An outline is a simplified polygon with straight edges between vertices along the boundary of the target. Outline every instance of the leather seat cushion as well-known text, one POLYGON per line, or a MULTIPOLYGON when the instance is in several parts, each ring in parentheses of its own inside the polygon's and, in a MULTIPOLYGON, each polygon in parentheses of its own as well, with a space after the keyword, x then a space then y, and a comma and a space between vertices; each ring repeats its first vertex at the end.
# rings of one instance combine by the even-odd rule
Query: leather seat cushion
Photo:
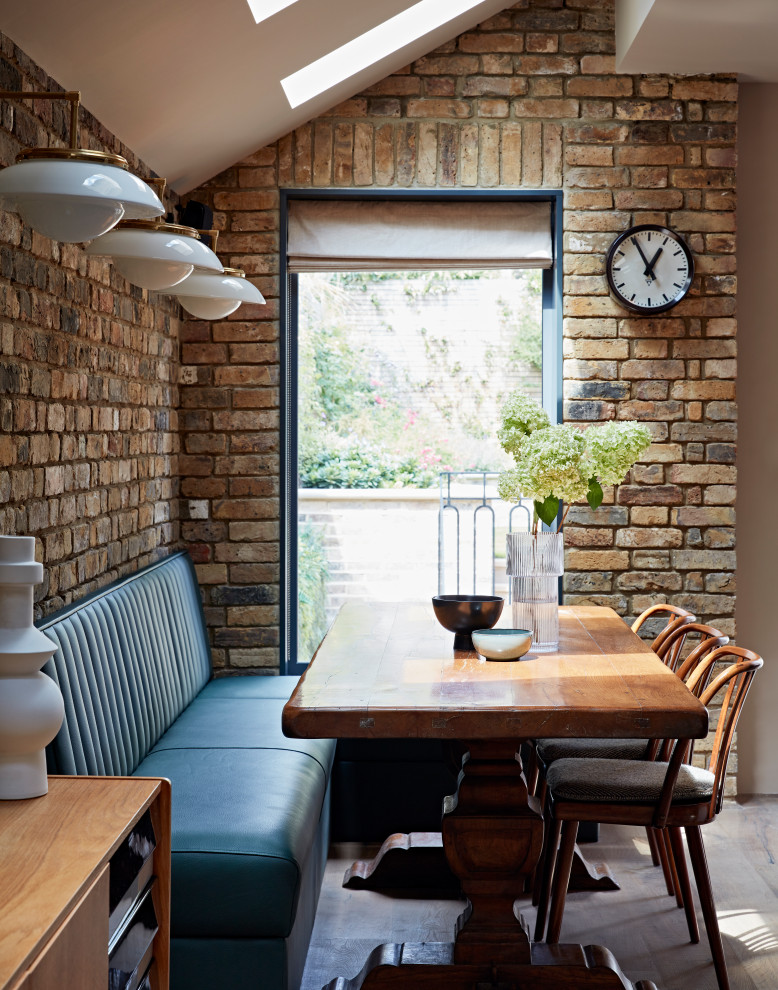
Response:
POLYGON ((619 739, 553 738, 538 740, 536 746, 538 754, 543 763, 548 764, 560 759, 573 758, 593 758, 638 760, 644 758, 648 745, 648 739, 619 739))
POLYGON ((327 785, 326 776, 319 762, 305 753, 273 749, 157 749, 137 767, 137 776, 164 776, 172 781, 172 889, 171 932, 174 937, 287 937, 292 928, 304 870, 313 851, 327 785))
MULTIPOLYGON (((219 691, 210 691, 221 682, 215 680, 207 686, 180 716, 155 746, 152 752, 180 749, 268 749, 272 751, 295 751, 317 760, 326 775, 330 773, 335 751, 335 741, 329 740, 288 738, 283 735, 281 723, 282 712, 286 699, 253 696, 251 685, 247 684, 244 694, 230 697, 219 691)), ((239 678, 244 682, 268 678, 239 678)))
POLYGON ((201 692, 200 697, 227 698, 268 698, 288 701, 300 678, 291 675, 271 676, 259 676, 237 675, 236 676, 220 677, 210 681, 201 692))
MULTIPOLYGON (((561 759, 551 764, 547 772, 548 787, 555 799, 583 802, 606 802, 630 804, 652 804, 659 800, 668 765, 666 762, 603 759, 561 759)), ((704 769, 684 764, 680 769, 673 794, 674 803, 704 802, 712 797, 715 778, 713 774, 704 769)))

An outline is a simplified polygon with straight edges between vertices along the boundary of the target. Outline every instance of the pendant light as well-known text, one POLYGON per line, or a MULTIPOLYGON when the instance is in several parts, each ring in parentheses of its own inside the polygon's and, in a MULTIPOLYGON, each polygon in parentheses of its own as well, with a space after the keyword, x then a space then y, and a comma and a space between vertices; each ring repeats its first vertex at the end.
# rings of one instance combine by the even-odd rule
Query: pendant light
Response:
POLYGON ((198 271, 221 274, 223 268, 217 256, 200 238, 199 232, 191 227, 159 221, 128 220, 120 222, 114 229, 93 241, 85 250, 92 256, 110 256, 116 269, 132 284, 151 290, 165 290, 177 285, 198 271))
POLYGON ((246 279, 244 271, 232 268, 224 268, 223 274, 201 273, 195 272, 176 288, 175 294, 185 311, 196 318, 208 320, 221 319, 227 317, 243 303, 265 304, 265 300, 258 288, 246 279))
POLYGON ((123 218, 150 219, 164 214, 163 204, 151 187, 130 172, 127 161, 120 155, 77 147, 80 92, 63 93, 0 91, 0 96, 11 98, 65 99, 71 102, 70 148, 33 148, 18 155, 15 164, 0 171, 0 206, 18 213, 30 227, 52 239, 65 242, 81 242, 93 239, 110 230, 123 218))

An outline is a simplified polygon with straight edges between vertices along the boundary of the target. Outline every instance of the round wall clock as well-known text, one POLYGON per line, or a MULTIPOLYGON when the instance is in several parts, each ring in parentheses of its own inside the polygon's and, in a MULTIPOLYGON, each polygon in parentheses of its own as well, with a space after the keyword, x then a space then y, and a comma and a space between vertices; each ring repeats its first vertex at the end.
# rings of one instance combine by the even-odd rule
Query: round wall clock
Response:
POLYGON ((609 249, 606 261, 606 273, 610 289, 617 301, 632 311, 643 314, 660 313, 674 306, 689 292, 694 272, 693 257, 687 245, 677 233, 660 225, 645 224, 633 227, 618 236, 609 249))

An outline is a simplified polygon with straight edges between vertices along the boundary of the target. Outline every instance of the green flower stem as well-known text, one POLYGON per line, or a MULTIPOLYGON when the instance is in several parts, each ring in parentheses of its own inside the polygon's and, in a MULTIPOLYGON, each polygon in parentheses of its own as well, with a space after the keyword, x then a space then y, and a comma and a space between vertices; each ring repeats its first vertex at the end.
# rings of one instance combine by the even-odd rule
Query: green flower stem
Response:
POLYGON ((568 502, 565 507, 565 509, 562 518, 557 526, 556 533, 559 533, 563 526, 570 508, 571 503, 568 502))

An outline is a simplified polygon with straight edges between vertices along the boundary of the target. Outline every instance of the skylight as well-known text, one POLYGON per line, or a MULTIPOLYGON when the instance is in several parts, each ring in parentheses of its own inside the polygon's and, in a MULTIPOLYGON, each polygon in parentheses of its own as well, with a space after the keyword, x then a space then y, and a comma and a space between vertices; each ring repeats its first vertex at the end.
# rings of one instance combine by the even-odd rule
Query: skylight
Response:
POLYGON ((297 0, 247 0, 250 9, 256 23, 266 20, 273 15, 297 2, 297 0))
POLYGON ((291 107, 295 108, 467 11, 479 5, 483 0, 422 0, 412 6, 294 73, 283 79, 281 83, 291 107))

